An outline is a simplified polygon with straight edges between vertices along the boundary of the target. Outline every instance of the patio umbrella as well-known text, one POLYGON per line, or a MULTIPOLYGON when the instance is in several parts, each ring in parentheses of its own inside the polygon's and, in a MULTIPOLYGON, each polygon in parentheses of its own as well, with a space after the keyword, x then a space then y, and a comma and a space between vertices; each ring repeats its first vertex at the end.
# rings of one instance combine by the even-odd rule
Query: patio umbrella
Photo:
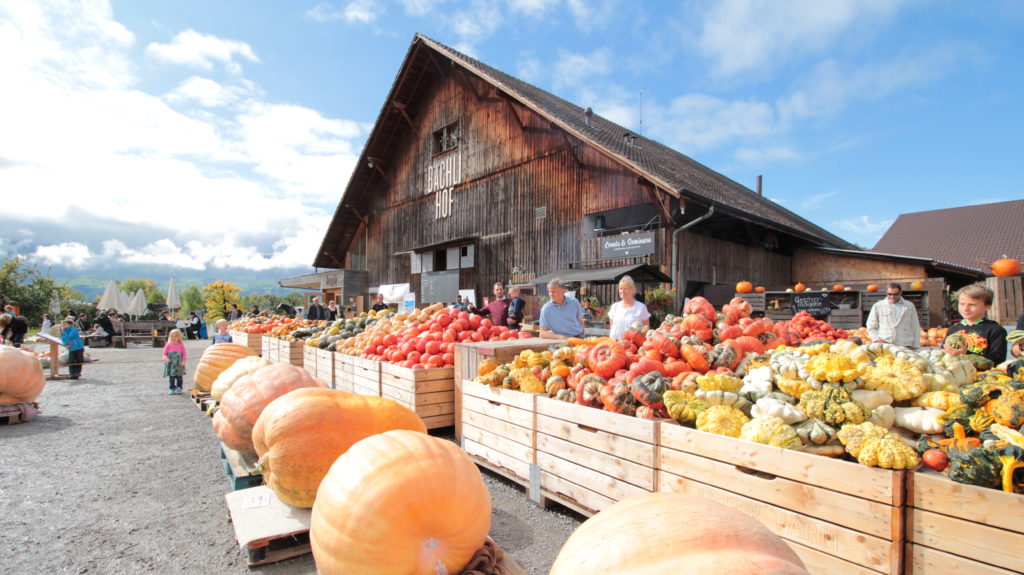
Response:
POLYGON ((130 301, 130 297, 123 291, 118 288, 117 302, 114 307, 118 312, 123 313, 127 313, 130 301))
POLYGON ((176 309, 181 306, 181 302, 177 287, 175 278, 171 277, 166 298, 166 304, 169 309, 176 309))
POLYGON ((97 306, 98 309, 105 310, 117 307, 119 294, 119 289, 116 282, 114 280, 110 280, 103 293, 97 306))
POLYGON ((50 303, 49 312, 52 318, 56 320, 60 316, 61 310, 61 303, 59 294, 55 294, 53 298, 50 303))
POLYGON ((143 290, 139 289, 134 295, 131 300, 125 311, 128 314, 137 317, 145 314, 147 310, 145 295, 143 290))

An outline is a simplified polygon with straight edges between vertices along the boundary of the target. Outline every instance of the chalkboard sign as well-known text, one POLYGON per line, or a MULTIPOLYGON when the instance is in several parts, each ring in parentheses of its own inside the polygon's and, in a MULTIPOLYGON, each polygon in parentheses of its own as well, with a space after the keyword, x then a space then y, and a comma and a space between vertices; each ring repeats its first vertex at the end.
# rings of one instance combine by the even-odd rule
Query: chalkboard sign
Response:
POLYGON ((438 302, 444 302, 448 304, 454 303, 455 299, 458 294, 459 274, 459 270, 447 270, 449 271, 431 272, 425 272, 421 274, 421 278, 420 303, 427 304, 438 302))
POLYGON ((791 309, 794 315, 802 311, 806 311, 814 317, 818 319, 825 319, 830 315, 832 307, 830 301, 829 293, 793 293, 791 297, 791 309))

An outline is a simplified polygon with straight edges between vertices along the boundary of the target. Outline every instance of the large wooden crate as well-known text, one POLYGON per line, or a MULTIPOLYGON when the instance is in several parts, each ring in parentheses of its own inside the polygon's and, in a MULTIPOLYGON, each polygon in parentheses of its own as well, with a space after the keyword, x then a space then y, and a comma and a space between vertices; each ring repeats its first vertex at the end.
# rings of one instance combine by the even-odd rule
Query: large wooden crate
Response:
POLYGON ((334 369, 334 383, 333 387, 348 392, 354 392, 354 372, 348 360, 349 356, 335 352, 333 357, 334 369))
POLYGON ((337 354, 341 361, 335 363, 336 374, 340 369, 348 374, 341 379, 345 382, 341 385, 350 385, 352 390, 344 389, 358 394, 379 397, 381 393, 381 362, 348 355, 337 354))
POLYGON ((542 495, 586 515, 591 515, 631 495, 656 491, 655 463, 658 422, 614 413, 539 396, 536 400, 536 463, 542 495))
POLYGON ((315 378, 329 385, 332 389, 336 387, 334 375, 335 373, 335 356, 338 355, 336 352, 317 348, 311 348, 315 350, 316 371, 315 378))
POLYGON ((989 319, 1004 325, 1015 325, 1017 319, 1024 311, 1024 279, 1021 275, 1011 277, 991 277, 986 279, 987 286, 994 292, 993 304, 988 314, 989 319))
POLYGON ((303 367, 304 363, 304 340, 278 340, 278 344, 277 363, 284 363, 299 367, 303 367))
POLYGON ((317 348, 308 346, 304 346, 303 351, 303 359, 302 366, 313 378, 317 378, 317 358, 316 354, 317 348))
POLYGON ((462 438, 461 421, 461 381, 472 381, 477 375, 477 366, 483 360, 489 358, 500 364, 507 363, 524 350, 543 351, 555 344, 561 343, 560 340, 528 338, 516 340, 457 344, 455 348, 455 435, 457 440, 462 438))
POLYGON ((242 331, 237 331, 233 330, 228 332, 232 338, 232 342, 241 345, 248 347, 258 355, 262 355, 262 340, 263 338, 261 334, 249 333, 242 331))
POLYGON ((269 336, 262 336, 261 340, 262 356, 269 361, 277 364, 278 360, 279 340, 269 336))
POLYGON ((738 297, 749 303, 751 307, 751 312, 766 312, 766 296, 764 292, 760 293, 751 293, 736 293, 734 297, 738 297))
POLYGON ((454 377, 454 367, 422 369, 413 369, 403 367, 383 361, 380 365, 380 395, 399 402, 417 413, 429 429, 452 426, 455 420, 454 377))
POLYGON ((673 422, 661 422, 658 455, 658 490, 683 492, 719 501, 759 520, 791 545, 812 574, 900 574, 903 567, 905 472, 880 469, 795 451, 772 447, 683 427, 673 422))
POLYGON ((907 575, 939 574, 1004 575, 1024 573, 1024 495, 957 483, 938 473, 917 471, 908 475, 907 522, 907 575))
POLYGON ((831 311, 828 321, 828 323, 837 329, 852 330, 856 329, 864 325, 862 319, 862 311, 859 309, 835 309, 831 311))
POLYGON ((529 489, 531 470, 535 463, 536 412, 534 399, 540 395, 486 385, 465 380, 461 384, 461 408, 462 434, 461 443, 464 451, 477 463, 518 483, 529 489))

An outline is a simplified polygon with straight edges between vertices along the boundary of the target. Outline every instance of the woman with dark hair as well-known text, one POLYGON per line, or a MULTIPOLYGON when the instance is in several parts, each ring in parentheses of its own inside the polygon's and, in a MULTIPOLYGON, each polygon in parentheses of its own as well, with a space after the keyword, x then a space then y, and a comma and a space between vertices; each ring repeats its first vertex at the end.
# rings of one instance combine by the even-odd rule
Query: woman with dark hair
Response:
POLYGON ((1 327, 0 336, 7 342, 14 346, 12 347, 20 348, 28 329, 28 325, 26 319, 21 316, 13 317, 5 313, 0 315, 0 329, 1 327))
POLYGON ((189 340, 199 339, 200 327, 200 320, 194 311, 188 313, 188 316, 185 321, 186 323, 186 332, 189 340))

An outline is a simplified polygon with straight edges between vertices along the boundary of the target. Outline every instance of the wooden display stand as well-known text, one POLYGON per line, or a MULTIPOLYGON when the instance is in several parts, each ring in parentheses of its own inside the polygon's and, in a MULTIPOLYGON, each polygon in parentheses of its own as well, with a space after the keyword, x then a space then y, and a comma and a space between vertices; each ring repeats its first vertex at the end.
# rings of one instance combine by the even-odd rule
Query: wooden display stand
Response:
POLYGON ((658 421, 637 418, 540 396, 536 400, 536 466, 539 472, 540 491, 543 496, 586 515, 591 515, 629 496, 657 490, 655 469, 658 434, 658 421))
POLYGON ((358 394, 379 397, 381 393, 381 382, 380 378, 381 362, 336 353, 335 369, 336 377, 336 384, 338 388, 358 394))
POLYGON ((333 389, 335 386, 335 380, 334 376, 335 370, 335 356, 338 355, 336 352, 317 348, 311 348, 315 350, 316 364, 316 373, 315 378, 323 382, 333 389))
POLYGON ((334 383, 333 387, 347 392, 354 392, 353 383, 354 374, 350 363, 348 360, 349 356, 336 352, 333 357, 334 367, 334 383))
POLYGON ((529 394, 514 390, 491 386, 464 380, 461 384, 461 413, 459 419, 462 423, 461 445, 464 451, 478 464, 530 489, 531 468, 536 464, 536 397, 547 394, 529 394))
POLYGON ((907 575, 939 574, 1004 575, 1024 573, 1024 498, 1019 494, 957 483, 936 472, 919 471, 908 474, 907 521, 907 575))
POLYGON ((380 396, 392 399, 416 412, 429 429, 455 425, 454 382, 454 368, 410 369, 382 361, 380 365, 380 396))
POLYGON ((52 380, 60 380, 69 377, 68 375, 61 375, 59 372, 60 363, 59 356, 60 354, 59 347, 63 345, 60 339, 43 332, 40 332, 36 335, 49 344, 50 359, 49 366, 49 373, 45 378, 52 380))
POLYGON ((290 506, 282 502, 270 488, 265 485, 229 492, 225 497, 236 541, 245 554, 247 565, 252 566, 270 563, 310 553, 309 532, 312 510, 290 506))
POLYGON ((1011 277, 991 277, 986 279, 986 285, 994 292, 993 304, 988 314, 990 319, 1003 325, 1015 325, 1017 319, 1024 311, 1024 279, 1021 275, 1011 277))
POLYGON ((905 472, 881 469, 796 451, 777 448, 687 428, 670 421, 659 423, 658 490, 682 492, 716 500, 754 517, 788 542, 812 574, 852 573, 898 575, 903 569, 905 472))
POLYGON ((278 363, 279 353, 279 340, 273 337, 265 336, 261 336, 261 353, 263 357, 272 363, 278 363))
POLYGON ((230 330, 228 335, 231 335, 233 343, 234 343, 248 347, 258 355, 262 355, 262 342, 263 338, 261 334, 249 333, 242 331, 230 330))

